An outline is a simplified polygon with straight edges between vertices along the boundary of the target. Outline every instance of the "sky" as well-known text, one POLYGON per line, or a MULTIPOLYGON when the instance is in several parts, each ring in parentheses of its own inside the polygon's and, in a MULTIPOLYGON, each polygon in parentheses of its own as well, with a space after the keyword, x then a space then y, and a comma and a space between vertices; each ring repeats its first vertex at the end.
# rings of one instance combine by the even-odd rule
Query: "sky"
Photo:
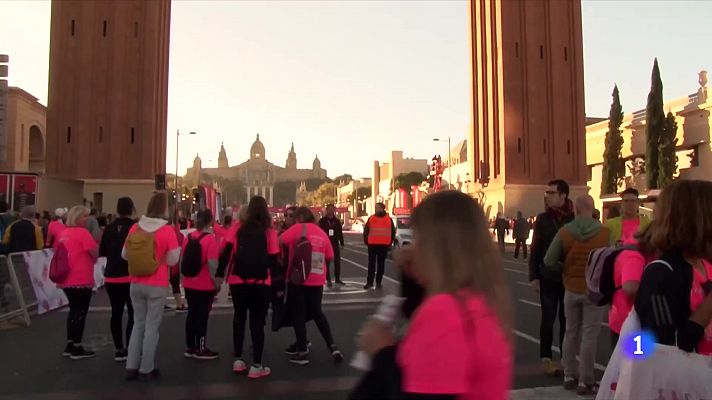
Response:
MULTIPOLYGON (((347 172, 355 176, 370 176, 374 159, 384 160, 390 150, 403 150, 406 157, 425 158, 448 151, 445 142, 435 143, 431 139, 451 137, 453 145, 466 137, 471 122, 467 4, 464 0, 438 1, 196 1, 174 0, 172 4, 169 91, 167 171, 175 170, 175 131, 196 131, 197 135, 180 137, 179 172, 183 173, 199 153, 205 166, 216 166, 220 144, 224 142, 231 166, 245 161, 257 132, 265 146, 267 160, 284 167, 290 144, 294 142, 299 168, 310 168, 316 154, 331 178, 347 172)), ((618 84, 624 111, 631 112, 645 107, 653 59, 658 56, 666 100, 696 92, 698 70, 712 70, 711 31, 712 1, 612 1, 592 0, 583 2, 584 58, 586 115, 607 117, 613 85, 618 84)), ((46 104, 49 45, 50 2, 0 0, 0 54, 10 54, 10 85, 22 87, 46 104)))

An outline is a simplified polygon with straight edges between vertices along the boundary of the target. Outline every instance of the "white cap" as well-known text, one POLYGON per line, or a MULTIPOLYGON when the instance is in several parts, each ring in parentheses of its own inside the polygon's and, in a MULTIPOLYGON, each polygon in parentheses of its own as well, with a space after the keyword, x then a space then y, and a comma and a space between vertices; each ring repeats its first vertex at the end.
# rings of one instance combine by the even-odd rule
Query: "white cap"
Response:
POLYGON ((57 208, 55 211, 55 215, 60 218, 64 216, 67 212, 66 208, 57 208))

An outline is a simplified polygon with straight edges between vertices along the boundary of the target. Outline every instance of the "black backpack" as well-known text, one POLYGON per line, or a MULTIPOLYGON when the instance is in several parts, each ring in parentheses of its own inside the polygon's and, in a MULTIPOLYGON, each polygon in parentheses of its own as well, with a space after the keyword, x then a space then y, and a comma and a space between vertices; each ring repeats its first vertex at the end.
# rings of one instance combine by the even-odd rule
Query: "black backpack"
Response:
POLYGON ((267 236, 264 230, 258 227, 252 227, 242 226, 237 233, 237 245, 232 274, 237 276, 244 280, 266 280, 268 276, 269 262, 269 258, 267 252, 267 236))
POLYGON ((196 238, 191 235, 188 235, 188 241, 185 248, 181 262, 181 272, 184 277, 196 277, 200 273, 202 266, 202 247, 200 241, 210 233, 204 233, 196 238))

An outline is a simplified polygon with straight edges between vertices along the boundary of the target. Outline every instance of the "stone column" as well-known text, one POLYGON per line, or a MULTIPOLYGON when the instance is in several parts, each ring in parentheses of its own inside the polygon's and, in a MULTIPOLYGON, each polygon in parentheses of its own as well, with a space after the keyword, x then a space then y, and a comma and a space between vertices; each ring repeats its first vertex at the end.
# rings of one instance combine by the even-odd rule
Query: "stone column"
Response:
POLYGON ((273 195, 273 186, 270 186, 269 189, 269 204, 273 206, 274 206, 273 195))

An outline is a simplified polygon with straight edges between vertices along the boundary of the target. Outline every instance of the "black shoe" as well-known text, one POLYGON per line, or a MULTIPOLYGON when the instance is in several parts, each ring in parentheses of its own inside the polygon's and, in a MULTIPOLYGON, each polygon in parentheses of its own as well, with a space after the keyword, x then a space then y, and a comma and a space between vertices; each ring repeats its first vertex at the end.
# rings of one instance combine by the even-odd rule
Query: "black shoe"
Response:
POLYGON ((367 284, 363 286, 363 289, 368 290, 372 289, 373 287, 373 285, 371 284, 367 284))
POLYGON ((127 350, 123 349, 115 351, 115 355, 114 360, 118 362, 122 362, 127 360, 127 354, 128 356, 127 350))
POLYGON ((139 375, 138 370, 134 369, 127 369, 125 372, 125 380, 130 381, 134 381, 138 379, 139 375))
POLYGON ((68 342, 62 354, 65 357, 70 357, 74 348, 74 344, 72 342, 68 342))
POLYGON ((328 280, 330 281, 327 281, 327 287, 329 288, 333 288, 333 284, 332 281, 328 280))
POLYGON ((160 371, 158 369, 154 369, 148 373, 140 373, 139 375, 141 379, 148 380, 152 380, 157 379, 161 377, 160 371))
POLYGON ((343 281, 339 280, 336 280, 336 284, 340 286, 344 286, 346 285, 343 281))
POLYGON ((333 359, 335 363, 340 363, 344 358, 343 354, 336 345, 331 345, 330 347, 332 358, 333 359))
POLYGON ((382 289, 383 287, 381 283, 377 283, 376 285, 376 289, 382 289))
POLYGON ((86 350, 81 346, 75 346, 69 358, 73 360, 79 360, 87 358, 90 358, 95 356, 95 352, 86 350))
POLYGON ((305 365, 309 364, 309 357, 308 359, 309 353, 307 352, 301 352, 290 357, 288 362, 299 365, 305 365))
POLYGON ((210 349, 205 348, 195 352, 193 355, 193 358, 201 360, 211 360, 216 359, 219 357, 219 353, 210 350, 210 349))
MULTIPOLYGON (((289 356, 293 356, 298 354, 297 345, 296 343, 293 343, 285 350, 285 354, 289 356)), ((312 345, 311 341, 307 341, 307 348, 306 353, 308 354, 312 345)))

